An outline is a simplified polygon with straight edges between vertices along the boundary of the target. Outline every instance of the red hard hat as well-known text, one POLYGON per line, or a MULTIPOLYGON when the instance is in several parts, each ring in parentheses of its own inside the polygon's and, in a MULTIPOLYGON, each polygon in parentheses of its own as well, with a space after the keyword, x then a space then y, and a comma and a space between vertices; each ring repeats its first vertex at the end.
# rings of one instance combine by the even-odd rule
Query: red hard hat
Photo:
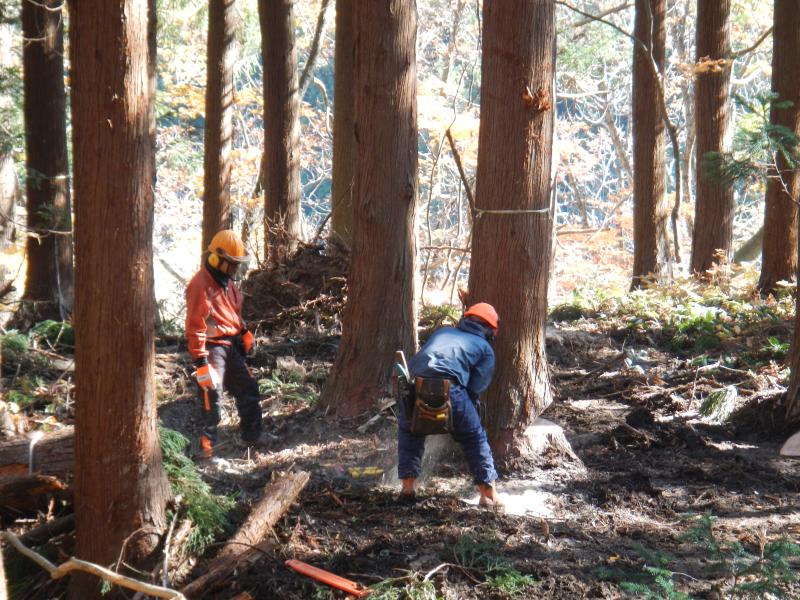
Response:
POLYGON ((470 316, 478 317, 487 323, 492 329, 497 330, 499 322, 498 314, 493 306, 487 303, 477 303, 468 308, 468 309, 464 314, 465 317, 470 316))

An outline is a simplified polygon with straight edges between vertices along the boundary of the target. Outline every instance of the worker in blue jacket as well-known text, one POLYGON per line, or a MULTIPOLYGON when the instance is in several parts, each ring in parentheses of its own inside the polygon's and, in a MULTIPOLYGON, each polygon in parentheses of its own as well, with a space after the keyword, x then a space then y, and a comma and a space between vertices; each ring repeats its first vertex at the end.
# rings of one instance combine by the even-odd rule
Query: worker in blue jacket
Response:
MULTIPOLYGON (((497 496, 494 482, 498 478, 486 432, 482 426, 479 410, 479 396, 489 387, 495 366, 495 355, 491 344, 497 333, 499 320, 495 309, 487 303, 480 303, 469 307, 456 327, 447 327, 437 330, 409 363, 410 374, 416 379, 449 380, 449 395, 451 415, 450 433, 463 449, 472 475, 480 493, 479 504, 484 507, 500 508, 501 504, 497 496)), ((416 480, 420 476, 426 436, 412 434, 407 414, 401 409, 398 432, 399 476, 402 481, 401 497, 414 498, 416 491, 416 480)))

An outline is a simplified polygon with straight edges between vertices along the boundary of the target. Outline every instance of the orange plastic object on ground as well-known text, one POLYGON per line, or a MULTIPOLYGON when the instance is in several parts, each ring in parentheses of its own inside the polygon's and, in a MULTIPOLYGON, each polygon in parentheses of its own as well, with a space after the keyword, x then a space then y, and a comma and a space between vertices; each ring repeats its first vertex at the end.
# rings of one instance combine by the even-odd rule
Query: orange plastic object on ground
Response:
POLYGON ((341 590, 358 598, 362 598, 366 596, 372 591, 367 588, 364 588, 358 583, 295 559, 290 559, 285 561, 286 565, 300 574, 305 575, 325 584, 335 588, 341 590))

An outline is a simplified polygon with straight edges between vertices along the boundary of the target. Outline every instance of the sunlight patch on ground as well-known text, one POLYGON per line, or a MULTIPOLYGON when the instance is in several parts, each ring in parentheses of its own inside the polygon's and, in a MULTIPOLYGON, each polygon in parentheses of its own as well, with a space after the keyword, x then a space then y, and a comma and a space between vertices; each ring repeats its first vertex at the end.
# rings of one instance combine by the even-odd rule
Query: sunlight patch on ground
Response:
MULTIPOLYGON (((505 514, 533 517, 552 518, 554 514, 553 510, 550 508, 554 495, 539 488, 540 484, 534 481, 526 480, 516 480, 498 484, 498 496, 505 506, 505 514)), ((467 504, 478 506, 479 494, 474 494, 467 497, 460 498, 467 504)))

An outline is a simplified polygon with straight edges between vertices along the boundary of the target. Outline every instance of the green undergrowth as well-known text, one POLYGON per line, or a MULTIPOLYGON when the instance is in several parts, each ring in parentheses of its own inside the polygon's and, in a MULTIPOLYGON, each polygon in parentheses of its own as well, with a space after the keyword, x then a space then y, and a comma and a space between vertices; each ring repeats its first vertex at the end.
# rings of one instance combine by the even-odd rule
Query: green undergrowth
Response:
POLYGON ((577 288, 568 301, 552 307, 550 318, 556 322, 568 322, 609 332, 622 331, 637 337, 659 335, 659 340, 676 352, 700 353, 717 349, 730 340, 752 343, 749 338, 756 338, 758 342, 753 348, 748 345, 746 358, 754 360, 780 360, 788 353, 789 331, 787 325, 794 317, 794 286, 785 286, 776 294, 763 299, 756 290, 757 274, 753 269, 737 267, 721 267, 709 283, 690 278, 679 279, 670 285, 654 285, 622 295, 609 295, 604 289, 586 286, 577 288))
POLYGON ((190 519, 194 527, 186 543, 188 551, 198 555, 202 554, 208 545, 216 538, 230 529, 229 514, 235 504, 235 500, 230 497, 213 493, 210 487, 201 477, 194 462, 186 455, 185 451, 189 444, 189 440, 179 432, 160 426, 160 436, 164 467, 171 486, 173 497, 181 496, 182 500, 178 510, 185 511, 186 516, 190 519))
POLYGON ((677 560, 670 552, 648 548, 642 544, 634 544, 632 549, 636 556, 634 562, 638 566, 627 568, 600 566, 592 572, 600 579, 612 581, 630 597, 648 599, 687 600, 695 597, 678 588, 679 582, 703 582, 720 591, 716 597, 757 599, 766 598, 792 598, 792 586, 800 580, 800 546, 784 536, 768 542, 766 531, 759 531, 747 546, 738 540, 730 541, 721 538, 714 528, 715 517, 707 513, 701 515, 685 515, 690 527, 679 539, 680 549, 688 556, 704 556, 702 572, 685 573, 674 570, 677 560))
POLYGON ((315 370, 307 374, 301 369, 283 369, 277 368, 271 372, 269 376, 258 381, 260 393, 290 403, 303 403, 312 406, 316 404, 319 398, 319 391, 322 383, 327 376, 327 372, 315 370))

